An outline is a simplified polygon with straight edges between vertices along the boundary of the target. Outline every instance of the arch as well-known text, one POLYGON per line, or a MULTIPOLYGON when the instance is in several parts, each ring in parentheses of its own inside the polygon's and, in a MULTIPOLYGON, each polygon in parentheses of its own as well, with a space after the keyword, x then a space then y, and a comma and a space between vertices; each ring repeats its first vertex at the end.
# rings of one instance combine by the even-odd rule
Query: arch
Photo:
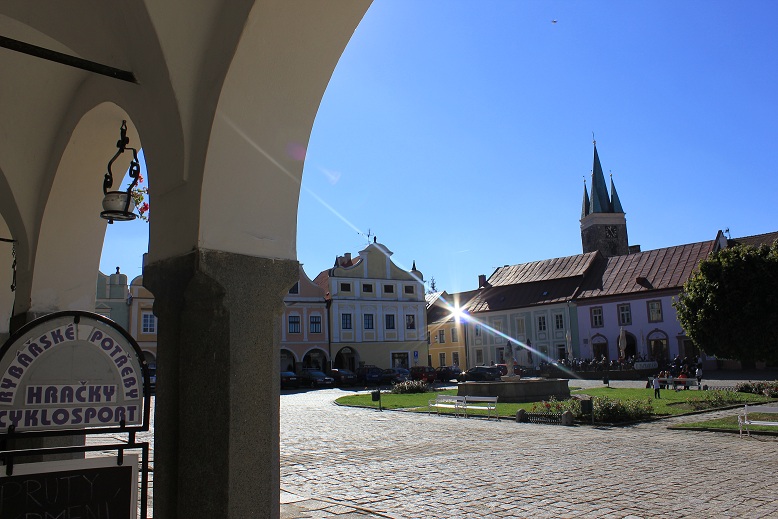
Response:
MULTIPOLYGON (((635 358, 637 355, 637 344, 638 344, 636 336, 630 332, 625 330, 626 345, 624 353, 624 359, 635 358)), ((619 345, 618 339, 619 337, 617 333, 616 339, 614 341, 615 344, 619 345)))
POLYGON ((280 371, 287 371, 296 372, 296 368, 298 360, 293 351, 285 348, 280 349, 280 371))
POLYGON ((609 346, 609 342, 607 338, 603 334, 597 333, 591 337, 590 342, 592 349, 592 360, 600 360, 603 356, 607 359, 610 359, 609 346))
POLYGON ((149 366, 156 366, 156 356, 151 352, 147 350, 142 350, 143 354, 146 361, 149 366))
MULTIPOLYGON (((98 218, 102 205, 102 178, 107 168, 108 161, 115 152, 120 122, 128 119, 127 113, 115 104, 106 102, 96 106, 84 114, 73 129, 51 180, 50 193, 43 209, 38 240, 33 261, 33 278, 31 292, 31 312, 37 315, 59 310, 93 310, 95 303, 95 284, 107 221, 98 218), (110 133, 106 130, 113 121, 119 121, 110 133)), ((130 157, 119 157, 114 168, 114 188, 119 189, 130 157)), ((138 136, 127 127, 131 146, 138 146, 138 136)))
POLYGON ((653 330, 646 336, 649 358, 659 361, 660 365, 669 359, 669 342, 667 333, 660 329, 657 328, 653 330))
POLYGON ((302 366, 304 368, 312 368, 322 370, 327 369, 329 363, 327 354, 322 348, 311 348, 303 355, 302 366))
POLYGON ((333 363, 333 368, 340 369, 348 369, 355 372, 360 364, 360 357, 358 352, 356 349, 349 347, 342 347, 335 355, 333 363))

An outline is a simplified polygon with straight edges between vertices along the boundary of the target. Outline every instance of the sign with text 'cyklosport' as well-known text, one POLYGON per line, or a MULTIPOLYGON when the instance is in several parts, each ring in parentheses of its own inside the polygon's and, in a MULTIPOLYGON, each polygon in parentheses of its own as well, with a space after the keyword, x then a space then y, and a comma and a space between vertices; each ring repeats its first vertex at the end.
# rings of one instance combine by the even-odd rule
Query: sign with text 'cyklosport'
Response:
POLYGON ((33 321, 14 334, 0 350, 0 432, 13 426, 15 432, 99 428, 143 425, 144 396, 147 383, 140 350, 130 335, 112 321, 100 315, 86 312, 58 312, 33 321))

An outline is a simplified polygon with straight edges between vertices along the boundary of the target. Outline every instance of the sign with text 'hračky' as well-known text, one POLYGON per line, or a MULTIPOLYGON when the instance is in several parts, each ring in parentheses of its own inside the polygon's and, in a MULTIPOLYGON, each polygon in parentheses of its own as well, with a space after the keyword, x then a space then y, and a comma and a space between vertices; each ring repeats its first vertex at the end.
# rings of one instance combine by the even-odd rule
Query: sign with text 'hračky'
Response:
POLYGON ((60 312, 37 320, 24 327, 5 344, 0 352, 0 430, 7 430, 11 425, 16 432, 127 426, 141 425, 143 421, 145 379, 138 348, 129 334, 107 318, 84 312, 60 312))

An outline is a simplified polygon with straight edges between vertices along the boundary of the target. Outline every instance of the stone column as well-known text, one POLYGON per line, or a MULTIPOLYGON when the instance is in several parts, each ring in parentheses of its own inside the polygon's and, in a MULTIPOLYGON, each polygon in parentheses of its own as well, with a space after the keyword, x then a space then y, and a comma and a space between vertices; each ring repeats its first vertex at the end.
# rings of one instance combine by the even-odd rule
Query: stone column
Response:
POLYGON ((155 421, 154 476, 154 517, 167 519, 220 518, 278 518, 280 514, 279 421, 279 322, 284 296, 298 278, 298 262, 291 260, 275 260, 208 250, 199 250, 187 255, 154 263, 144 268, 144 284, 155 296, 154 312, 159 319, 155 421))

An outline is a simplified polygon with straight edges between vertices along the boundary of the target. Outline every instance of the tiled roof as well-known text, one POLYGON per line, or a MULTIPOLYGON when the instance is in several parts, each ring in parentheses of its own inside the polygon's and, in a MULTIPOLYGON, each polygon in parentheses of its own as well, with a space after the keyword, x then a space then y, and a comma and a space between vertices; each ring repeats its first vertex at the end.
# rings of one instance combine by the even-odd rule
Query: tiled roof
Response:
POLYGON ((763 244, 770 246, 775 240, 778 240, 778 232, 773 232, 764 234, 731 239, 727 241, 729 246, 742 245, 754 246, 757 247, 763 244))
POLYGON ((540 281, 480 289, 477 296, 468 303, 465 308, 468 312, 473 313, 503 310, 508 309, 563 302, 571 300, 581 283, 581 277, 567 277, 563 278, 540 281))
POLYGON ((487 282, 492 287, 529 283, 581 276, 589 269, 597 256, 598 252, 591 252, 585 254, 539 261, 497 268, 487 282))
POLYGON ((651 290, 680 289, 700 262, 713 251, 715 241, 701 242, 653 250, 622 256, 611 257, 604 261, 587 277, 576 299, 644 292, 651 290))
POLYGON ((452 321, 451 307, 465 308, 467 304, 478 292, 478 290, 474 290, 464 292, 449 294, 442 292, 433 304, 427 310, 427 318, 428 324, 447 322, 452 321))

